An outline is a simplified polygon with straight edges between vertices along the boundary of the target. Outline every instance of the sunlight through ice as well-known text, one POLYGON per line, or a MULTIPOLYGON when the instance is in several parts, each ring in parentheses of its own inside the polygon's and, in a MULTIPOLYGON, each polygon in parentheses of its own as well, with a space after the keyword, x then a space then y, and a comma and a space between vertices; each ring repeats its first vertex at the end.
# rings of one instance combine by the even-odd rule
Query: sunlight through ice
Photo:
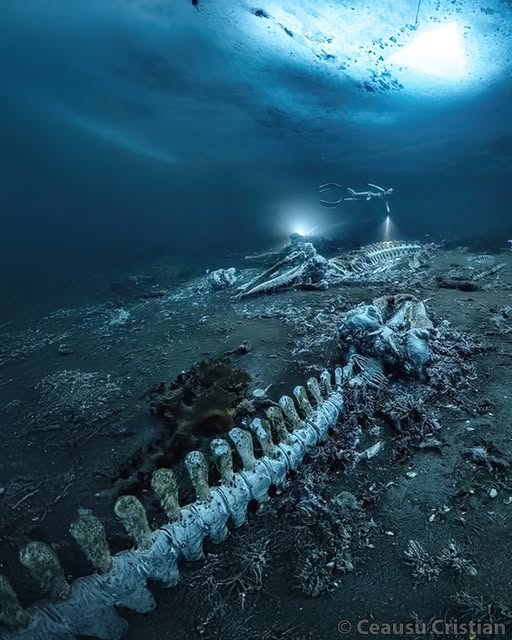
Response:
POLYGON ((462 42, 462 38, 457 24, 453 22, 433 29, 420 34, 407 46, 390 56, 388 62, 401 65, 410 69, 441 78, 452 79, 463 77, 466 66, 465 54, 462 42))

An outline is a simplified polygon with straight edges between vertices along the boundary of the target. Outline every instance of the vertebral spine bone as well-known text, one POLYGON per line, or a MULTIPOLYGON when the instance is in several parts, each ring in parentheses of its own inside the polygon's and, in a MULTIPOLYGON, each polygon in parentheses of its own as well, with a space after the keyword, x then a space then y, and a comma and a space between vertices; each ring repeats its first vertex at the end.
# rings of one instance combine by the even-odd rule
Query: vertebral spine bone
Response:
POLYGON ((288 472, 299 467, 306 453, 325 439, 343 410, 342 375, 338 369, 333 389, 330 373, 323 371, 320 385, 314 377, 307 381, 310 398, 302 386, 294 390, 295 401, 286 396, 267 411, 268 421, 255 417, 249 428, 259 441, 263 456, 255 457, 251 432, 239 428, 232 429, 229 435, 240 457, 244 469, 234 472, 231 448, 226 440, 216 439, 211 442, 211 452, 221 479, 220 485, 209 487, 207 461, 201 452, 188 453, 185 464, 196 492, 196 502, 181 508, 178 501, 178 489, 172 470, 160 469, 153 474, 151 485, 170 522, 157 530, 151 531, 143 505, 135 496, 123 496, 115 503, 115 511, 135 545, 134 549, 119 553, 111 557, 102 525, 91 513, 81 512, 77 521, 71 525, 71 533, 98 572, 68 585, 55 552, 44 543, 32 542, 21 553, 22 562, 41 586, 55 601, 23 610, 7 580, 0 575, 0 620, 10 625, 12 629, 1 637, 11 640, 69 640, 80 635, 116 640, 126 631, 127 622, 116 613, 115 606, 122 606, 144 614, 157 606, 147 586, 147 580, 156 580, 168 586, 176 585, 179 578, 178 561, 197 560, 203 556, 203 542, 207 537, 214 543, 222 542, 228 535, 227 522, 237 527, 245 523, 249 501, 261 503, 269 499, 268 489, 283 483, 288 472))

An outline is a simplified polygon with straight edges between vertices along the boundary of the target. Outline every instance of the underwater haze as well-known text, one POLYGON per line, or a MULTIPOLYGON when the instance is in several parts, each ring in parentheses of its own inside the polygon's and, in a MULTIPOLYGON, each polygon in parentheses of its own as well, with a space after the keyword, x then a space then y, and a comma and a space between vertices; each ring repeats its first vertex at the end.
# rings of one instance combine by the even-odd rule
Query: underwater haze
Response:
POLYGON ((87 273, 98 262, 158 253, 173 256, 211 252, 216 255, 232 247, 243 247, 287 234, 290 217, 307 215, 313 228, 319 219, 326 232, 348 237, 356 229, 357 240, 373 240, 379 212, 359 229, 362 208, 318 212, 317 185, 329 181, 364 187, 368 182, 395 187, 394 221, 405 238, 441 233, 456 239, 483 237, 502 240, 510 227, 510 208, 507 190, 512 156, 510 54, 511 7, 508 2, 422 3, 418 18, 421 29, 456 20, 464 48, 465 68, 452 79, 390 65, 386 61, 410 36, 417 8, 414 2, 265 3, 198 0, 196 7, 186 0, 93 0, 75 5, 55 0, 6 1, 2 3, 0 50, 1 121, 3 154, 1 204, 5 221, 0 250, 4 267, 23 282, 33 281, 32 273, 57 275, 65 263, 67 272, 87 273))
POLYGON ((512 638, 512 394, 512 0, 0 0, 0 270, 0 640, 299 640, 375 638, 512 638))

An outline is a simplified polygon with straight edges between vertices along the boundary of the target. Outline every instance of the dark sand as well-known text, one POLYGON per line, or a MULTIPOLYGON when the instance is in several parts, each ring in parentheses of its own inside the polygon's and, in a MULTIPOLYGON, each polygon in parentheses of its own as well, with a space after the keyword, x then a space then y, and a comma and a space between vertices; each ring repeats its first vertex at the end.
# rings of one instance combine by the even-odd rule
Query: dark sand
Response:
MULTIPOLYGON (((19 547, 33 539, 53 544, 70 576, 91 572, 67 531, 78 507, 89 507, 104 520, 113 549, 125 548, 129 543, 114 516, 109 489, 135 453, 156 438, 161 426, 150 415, 144 393, 152 384, 171 379, 197 361, 233 348, 249 339, 253 350, 235 361, 252 375, 252 388, 272 385, 270 395, 277 399, 326 363, 332 343, 306 343, 299 323, 284 320, 302 315, 310 322, 324 309, 334 325, 340 312, 360 302, 401 289, 400 283, 366 287, 342 287, 324 292, 290 292, 239 302, 232 299, 232 292, 212 292, 199 274, 151 265, 148 270, 99 284, 86 307, 78 305, 0 327, 0 422, 3 432, 0 471, 0 570, 8 576, 25 605, 41 596, 17 559, 19 547), (76 393, 66 396, 73 379, 76 393)), ((512 478, 508 469, 492 472, 465 459, 463 451, 484 441, 492 444, 504 459, 512 460, 512 315, 499 316, 499 310, 512 305, 512 252, 494 254, 479 265, 470 250, 437 251, 424 283, 407 292, 426 300, 429 313, 437 320, 448 320, 455 328, 478 335, 488 349, 472 358, 479 377, 471 383, 470 404, 464 408, 455 401, 438 407, 443 445, 440 451, 420 451, 402 462, 393 459, 390 450, 359 466, 353 475, 338 472, 329 479, 330 495, 346 489, 358 497, 375 483, 387 488, 367 512, 375 523, 370 546, 361 550, 354 571, 340 577, 337 590, 309 599, 294 588, 293 560, 279 550, 263 570, 262 589, 232 598, 229 622, 207 621, 209 603, 189 588, 156 589, 158 609, 145 617, 130 614, 129 640, 147 637, 156 640, 199 637, 322 638, 339 638, 338 621, 349 620, 354 628, 346 637, 357 637, 357 620, 369 618, 380 623, 411 622, 415 611, 421 621, 463 614, 452 597, 462 590, 498 606, 512 606, 511 581, 512 478), (435 581, 417 581, 403 557, 410 539, 418 540, 433 556, 454 539, 479 572, 474 577, 443 572, 435 581), (483 290, 471 292, 439 288, 431 278, 461 264, 483 268, 504 263, 501 271, 485 280, 483 290)), ((236 537, 275 540, 287 536, 287 517, 261 512, 222 545, 228 555, 236 537)), ((187 569, 188 580, 199 567, 187 569)))

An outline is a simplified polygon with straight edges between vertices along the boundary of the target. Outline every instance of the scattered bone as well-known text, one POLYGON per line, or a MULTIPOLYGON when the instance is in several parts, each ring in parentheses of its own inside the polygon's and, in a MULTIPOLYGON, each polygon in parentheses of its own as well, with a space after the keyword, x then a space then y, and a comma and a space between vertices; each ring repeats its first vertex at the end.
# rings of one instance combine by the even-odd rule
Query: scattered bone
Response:
POLYGON ((441 571, 437 560, 429 554, 419 542, 415 540, 410 540, 407 548, 405 552, 406 562, 413 566, 413 576, 420 579, 425 579, 429 581, 435 579, 439 576, 441 571))
POLYGON ((121 326, 126 324, 130 318, 131 314, 128 310, 120 308, 114 311, 110 314, 109 326, 121 326))
POLYGON ((478 571, 469 560, 463 557, 461 550, 453 540, 448 543, 446 548, 442 550, 438 557, 438 560, 442 568, 452 570, 461 575, 465 575, 473 577, 477 575, 478 571))
POLYGON ((361 453, 357 455, 357 459, 363 459, 370 460, 376 456, 382 451, 384 447, 384 443, 381 441, 379 441, 361 453))
POLYGON ((232 286, 236 283, 237 279, 236 269, 232 267, 227 269, 220 269, 213 271, 208 274, 208 281, 212 288, 219 290, 227 288, 232 286))
POLYGON ((266 294, 295 287, 302 288, 327 288, 328 284, 325 278, 327 267, 327 260, 318 254, 312 243, 304 243, 299 251, 294 252, 265 272, 240 288, 239 299, 261 294, 266 294), (269 279, 264 279, 269 275, 269 279))

